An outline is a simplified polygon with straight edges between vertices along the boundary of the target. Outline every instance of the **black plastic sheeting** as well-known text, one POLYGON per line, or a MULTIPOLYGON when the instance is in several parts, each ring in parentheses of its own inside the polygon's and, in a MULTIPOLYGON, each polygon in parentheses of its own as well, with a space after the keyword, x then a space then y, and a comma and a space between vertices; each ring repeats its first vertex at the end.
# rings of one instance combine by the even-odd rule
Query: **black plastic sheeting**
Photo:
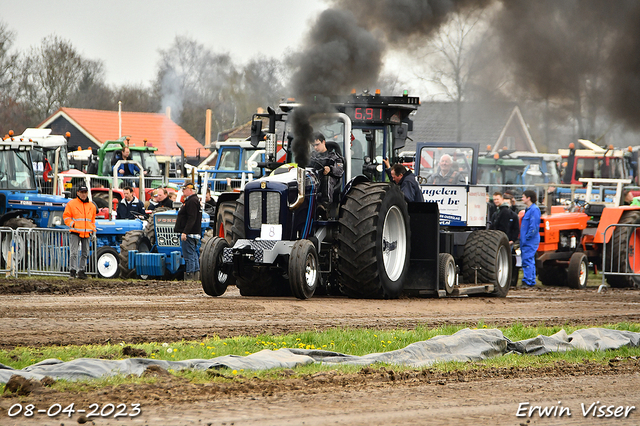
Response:
POLYGON ((167 361, 138 358, 119 360, 108 360, 84 358, 65 362, 55 359, 48 359, 19 370, 0 364, 0 383, 6 383, 13 374, 39 380, 46 376, 56 379, 76 380, 96 378, 115 375, 140 375, 152 364, 167 370, 195 369, 200 370, 227 368, 237 370, 263 370, 275 368, 293 368, 314 363, 333 364, 368 365, 379 363, 395 364, 413 367, 426 367, 438 362, 457 361, 477 361, 512 353, 536 355, 580 349, 591 351, 614 349, 626 346, 633 347, 640 346, 640 333, 599 328, 579 329, 569 335, 563 330, 551 336, 542 336, 515 342, 508 340, 499 329, 463 329, 452 335, 437 336, 425 341, 417 342, 398 350, 357 356, 328 351, 296 349, 265 350, 246 356, 229 355, 208 359, 196 359, 181 361, 167 361))

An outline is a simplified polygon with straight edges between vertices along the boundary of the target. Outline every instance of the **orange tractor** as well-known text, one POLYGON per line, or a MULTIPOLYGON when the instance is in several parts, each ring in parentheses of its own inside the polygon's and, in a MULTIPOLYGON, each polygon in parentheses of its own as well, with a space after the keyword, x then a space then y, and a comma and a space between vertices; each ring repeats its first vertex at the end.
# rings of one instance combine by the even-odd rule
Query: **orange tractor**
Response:
POLYGON ((635 246, 640 247, 640 227, 607 227, 617 224, 640 224, 640 206, 619 206, 623 183, 629 183, 629 180, 615 179, 579 179, 587 184, 585 204, 576 211, 566 211, 560 206, 549 207, 547 214, 542 215, 540 229, 541 240, 536 257, 536 268, 539 280, 545 285, 566 286, 577 289, 586 289, 589 262, 592 262, 595 271, 604 263, 605 272, 614 272, 610 275, 605 274, 608 284, 612 287, 631 287, 640 285, 640 254, 636 257, 635 246), (606 185, 616 184, 617 190, 612 202, 590 202, 589 197, 594 183, 606 185))

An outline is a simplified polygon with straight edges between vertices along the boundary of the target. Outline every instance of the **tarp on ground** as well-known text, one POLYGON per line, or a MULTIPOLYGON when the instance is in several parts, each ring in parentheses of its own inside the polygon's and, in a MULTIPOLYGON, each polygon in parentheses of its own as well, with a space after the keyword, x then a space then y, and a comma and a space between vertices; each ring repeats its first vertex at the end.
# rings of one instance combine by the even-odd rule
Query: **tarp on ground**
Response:
POLYGON ((65 362, 55 359, 48 359, 19 370, 0 364, 0 383, 6 383, 13 374, 40 380, 46 376, 56 379, 74 380, 96 378, 115 375, 140 375, 150 366, 155 365, 167 370, 195 369, 200 370, 227 368, 237 370, 264 370, 274 368, 293 368, 314 363, 333 364, 368 365, 379 363, 395 364, 413 367, 425 367, 438 362, 457 361, 478 361, 511 353, 538 355, 579 349, 593 351, 640 346, 640 333, 599 328, 577 330, 569 335, 563 330, 551 336, 542 336, 515 342, 508 340, 499 329, 463 329, 452 335, 437 336, 425 341, 413 343, 399 350, 357 356, 322 350, 289 349, 265 350, 246 356, 229 355, 208 359, 196 359, 181 361, 168 361, 139 358, 119 360, 108 360, 83 358, 65 362))

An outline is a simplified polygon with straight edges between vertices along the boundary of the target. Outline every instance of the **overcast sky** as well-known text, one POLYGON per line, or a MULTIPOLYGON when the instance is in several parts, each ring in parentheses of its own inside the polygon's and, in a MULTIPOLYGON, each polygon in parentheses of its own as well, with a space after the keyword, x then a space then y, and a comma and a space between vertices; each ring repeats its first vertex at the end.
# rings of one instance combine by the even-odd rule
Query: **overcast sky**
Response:
POLYGON ((178 34, 197 40, 217 53, 229 52, 236 62, 243 63, 255 55, 280 58, 285 52, 299 47, 312 19, 327 5, 321 0, 154 0, 0 0, 0 19, 17 34, 13 48, 23 52, 39 44, 44 37, 54 34, 68 40, 86 58, 104 61, 107 82, 118 85, 127 83, 147 85, 154 78, 159 58, 158 50, 169 48, 178 34))

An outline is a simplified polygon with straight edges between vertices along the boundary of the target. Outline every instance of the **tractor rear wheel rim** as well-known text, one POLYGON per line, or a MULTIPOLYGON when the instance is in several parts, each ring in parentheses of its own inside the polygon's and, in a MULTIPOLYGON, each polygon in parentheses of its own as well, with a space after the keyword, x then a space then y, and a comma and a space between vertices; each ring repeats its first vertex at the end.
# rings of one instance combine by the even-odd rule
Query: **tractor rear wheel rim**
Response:
POLYGON ((383 256, 383 261, 385 270, 389 279, 395 281, 400 277, 403 271, 406 258, 406 250, 407 246, 406 233, 406 225, 401 211, 397 206, 393 205, 388 211, 385 217, 382 234, 383 256))
POLYGON ((501 288, 509 284, 510 278, 508 275, 508 273, 510 266, 510 256, 504 246, 500 246, 498 253, 497 265, 496 278, 497 283, 501 288))

